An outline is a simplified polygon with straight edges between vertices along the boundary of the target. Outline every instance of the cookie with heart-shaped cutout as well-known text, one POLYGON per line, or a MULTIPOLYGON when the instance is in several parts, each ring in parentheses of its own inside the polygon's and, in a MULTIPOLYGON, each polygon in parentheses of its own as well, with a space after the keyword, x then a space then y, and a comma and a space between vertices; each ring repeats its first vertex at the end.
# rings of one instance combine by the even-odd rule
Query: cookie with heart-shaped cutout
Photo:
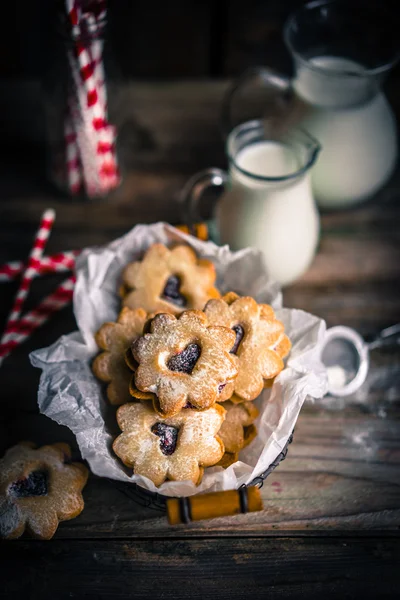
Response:
POLYGON ((238 358, 238 375, 233 384, 229 386, 230 397, 234 394, 243 401, 252 401, 259 395, 270 380, 277 376, 284 366, 283 359, 290 351, 291 343, 284 331, 284 324, 277 319, 271 306, 264 304, 258 304, 252 297, 240 297, 232 291, 219 299, 212 299, 206 305, 204 311, 211 325, 229 327, 235 334, 235 340, 230 352, 238 358))
POLYGON ((107 383, 107 396, 111 404, 119 405, 133 400, 128 390, 131 378, 131 372, 126 363, 125 354, 135 339, 142 335, 144 327, 148 317, 146 312, 140 308, 132 310, 126 307, 121 310, 116 322, 104 323, 95 336, 97 345, 103 350, 94 360, 92 366, 93 372, 98 379, 107 383))
POLYGON ((219 298, 220 294, 215 285, 216 275, 215 268, 212 262, 206 259, 198 258, 193 249, 186 245, 179 245, 169 249, 165 245, 158 243, 149 247, 142 260, 130 263, 123 271, 120 291, 123 305, 133 309, 142 308, 148 313, 164 312, 178 315, 186 309, 202 309, 209 298, 219 298))
POLYGON ((227 400, 223 405, 226 410, 226 417, 221 427, 219 434, 224 443, 226 452, 233 454, 239 452, 249 441, 250 433, 245 431, 253 424, 259 413, 253 402, 243 402, 237 405, 227 400))
POLYGON ((126 466, 133 468, 135 474, 148 477, 157 487, 167 480, 176 481, 190 481, 197 485, 202 479, 204 468, 216 464, 224 454, 224 446, 218 434, 225 415, 225 410, 220 404, 203 411, 199 411, 188 408, 171 417, 163 418, 155 412, 150 403, 129 403, 120 407, 117 412, 117 421, 122 432, 113 442, 113 450, 126 466))
POLYGON ((158 404, 158 412, 165 416, 173 416, 188 404, 199 410, 207 409, 217 401, 227 400, 226 389, 237 375, 237 357, 229 353, 236 336, 229 328, 218 326, 209 326, 207 318, 202 311, 184 311, 178 318, 170 314, 158 314, 152 320, 149 327, 150 331, 136 340, 132 346, 132 353, 137 365, 134 375, 134 385, 131 385, 131 393, 135 396, 135 389, 146 394, 153 394, 149 399, 156 397, 158 404))
POLYGON ((62 443, 45 446, 35 449, 35 445, 29 442, 22 442, 9 449, 0 461, 0 537, 11 539, 20 537, 26 529, 35 537, 42 539, 50 539, 57 529, 59 522, 74 518, 82 512, 84 505, 82 490, 86 483, 88 475, 88 469, 81 463, 68 463, 71 455, 69 445, 62 443))

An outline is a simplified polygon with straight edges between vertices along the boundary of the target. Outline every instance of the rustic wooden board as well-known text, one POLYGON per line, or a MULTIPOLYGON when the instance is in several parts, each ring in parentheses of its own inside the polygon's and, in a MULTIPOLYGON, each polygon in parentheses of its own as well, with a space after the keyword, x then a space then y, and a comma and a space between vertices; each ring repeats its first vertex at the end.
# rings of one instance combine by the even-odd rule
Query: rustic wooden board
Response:
POLYGON ((77 542, 72 540, 49 543, 17 542, 4 546, 0 569, 3 573, 2 592, 6 598, 28 597, 33 600, 76 598, 102 599, 107 598, 161 598, 165 600, 218 598, 224 600, 251 598, 262 599, 269 597, 280 599, 288 598, 331 599, 340 597, 369 599, 398 597, 400 547, 398 540, 356 539, 344 535, 343 539, 327 538, 314 539, 272 538, 185 540, 152 540, 95 541, 77 542))
MULTIPOLYGON (((261 513, 192 524, 174 529, 169 527, 162 512, 150 506, 143 506, 143 499, 132 493, 132 487, 92 476, 84 492, 86 507, 80 518, 61 524, 53 544, 47 545, 26 541, 10 545, 9 562, 24 560, 28 566, 27 581, 38 583, 33 598, 62 597, 68 593, 123 597, 132 591, 132 581, 141 581, 136 598, 148 592, 162 593, 149 587, 149 574, 159 567, 162 552, 167 553, 168 588, 163 597, 177 597, 179 585, 187 573, 187 563, 180 564, 183 555, 192 556, 190 567, 196 574, 196 589, 185 591, 186 597, 209 597, 217 576, 221 584, 221 597, 248 597, 247 590, 262 598, 266 590, 282 598, 290 594, 322 595, 321 580, 332 595, 336 593, 351 597, 356 585, 365 598, 372 597, 373 589, 369 581, 383 580, 382 592, 389 598, 395 581, 392 559, 395 547, 383 540, 397 538, 400 524, 400 487, 399 352, 373 353, 372 358, 372 386, 353 408, 339 405, 336 412, 321 406, 304 408, 287 458, 269 478, 262 490, 265 510, 261 513), (78 583, 69 581, 60 564, 67 563, 66 572, 79 572, 78 583), (47 590, 43 588, 42 565, 45 573, 52 571, 47 590), (347 537, 343 530, 357 533, 364 545, 347 537), (269 542, 291 530, 286 541, 269 542), (214 546, 214 536, 231 538, 214 546), (323 536, 344 538, 327 542, 323 536), (134 544, 125 538, 142 539, 134 544), (377 540, 367 539, 372 531, 377 540), (245 587, 237 587, 240 577, 245 587), (221 570, 213 571, 216 561, 221 570)), ((0 261, 25 258, 42 210, 50 205, 57 209, 57 221, 49 243, 49 252, 107 243, 139 222, 180 221, 179 191, 187 176, 205 166, 226 164, 216 115, 227 82, 199 83, 131 84, 125 90, 127 102, 114 95, 114 108, 121 122, 126 171, 122 188, 108 202, 84 204, 63 199, 41 180, 42 154, 12 163, 12 154, 0 164, 0 261)), ((373 202, 352 210, 322 215, 322 239, 316 259, 304 277, 284 291, 285 304, 310 311, 326 319, 329 325, 340 324, 355 326, 366 336, 400 319, 399 285, 400 261, 398 192, 400 179, 399 172, 373 202)), ((76 328, 71 309, 65 309, 6 360, 0 371, 2 406, 0 421, 0 451, 23 438, 41 443, 68 440, 79 457, 72 433, 38 413, 35 398, 40 373, 29 366, 28 351, 53 343, 59 336, 76 328)), ((33 306, 63 278, 47 277, 35 282, 28 306, 33 306)), ((1 284, 0 325, 4 322, 16 289, 16 284, 1 284)), ((14 579, 7 591, 14 591, 18 584, 14 579)))
MULTIPOLYGON (((232 518, 222 518, 174 527, 169 526, 159 503, 135 491, 135 487, 128 484, 92 477, 84 490, 85 510, 77 519, 61 524, 55 537, 79 539, 99 537, 108 538, 137 536, 154 537, 165 537, 203 535, 267 535, 288 530, 314 534, 337 530, 398 532, 400 524, 400 423, 397 413, 384 419, 372 414, 361 414, 355 407, 337 412, 324 410, 307 405, 300 416, 287 457, 266 481, 262 489, 264 511, 232 518)), ((71 433, 42 415, 16 409, 8 414, 8 445, 22 439, 32 439, 40 444, 64 440, 73 444, 75 457, 79 456, 71 433)))
POLYGON ((217 519, 172 528, 168 525, 163 515, 152 509, 147 511, 147 519, 137 522, 137 517, 132 515, 143 498, 130 491, 129 486, 108 485, 110 503, 106 502, 102 510, 107 514, 107 506, 113 506, 113 522, 100 524, 95 516, 99 509, 97 499, 102 496, 95 488, 102 483, 98 480, 93 481, 94 486, 88 491, 87 509, 80 519, 63 525, 58 535, 72 537, 98 535, 101 529, 103 535, 157 535, 168 536, 217 532, 221 533, 248 532, 268 534, 272 530, 298 530, 305 531, 345 529, 389 529, 396 532, 400 525, 400 448, 398 442, 400 431, 400 423, 395 419, 385 420, 368 417, 363 419, 358 415, 349 416, 320 413, 307 409, 298 421, 293 442, 286 459, 266 481, 262 490, 265 511, 231 518, 217 519))

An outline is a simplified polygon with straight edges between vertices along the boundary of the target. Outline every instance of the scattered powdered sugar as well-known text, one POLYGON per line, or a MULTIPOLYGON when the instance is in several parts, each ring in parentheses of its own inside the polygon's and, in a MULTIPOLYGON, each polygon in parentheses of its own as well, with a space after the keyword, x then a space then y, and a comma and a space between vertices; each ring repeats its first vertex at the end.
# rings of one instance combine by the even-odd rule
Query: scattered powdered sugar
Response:
POLYGON ((201 412, 190 409, 185 410, 170 418, 162 418, 157 415, 148 404, 132 403, 121 406, 117 416, 123 431, 114 444, 115 452, 127 466, 133 466, 136 472, 149 477, 154 481, 162 481, 168 477, 174 480, 183 480, 187 477, 196 483, 199 475, 199 467, 214 464, 222 457, 222 449, 220 443, 215 437, 219 430, 224 419, 225 411, 217 406, 201 412), (166 438, 162 439, 169 429, 177 431, 173 449, 165 447, 166 438))

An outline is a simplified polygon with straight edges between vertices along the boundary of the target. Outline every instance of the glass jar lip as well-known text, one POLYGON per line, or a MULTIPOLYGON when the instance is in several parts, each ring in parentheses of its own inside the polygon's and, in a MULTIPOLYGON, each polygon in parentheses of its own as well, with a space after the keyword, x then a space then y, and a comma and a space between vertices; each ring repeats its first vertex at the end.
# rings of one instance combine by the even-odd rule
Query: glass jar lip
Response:
POLYGON ((97 40, 104 40, 108 21, 106 15, 102 16, 93 23, 92 23, 84 30, 82 30, 80 25, 76 26, 75 31, 66 14, 61 13, 58 16, 55 29, 59 37, 68 44, 74 44, 78 42, 86 43, 90 43, 97 40))
POLYGON ((297 17, 303 13, 326 6, 339 4, 338 0, 312 0, 296 10, 289 16, 284 25, 283 30, 283 38, 286 45, 289 50, 295 57, 300 62, 312 70, 327 77, 339 76, 348 78, 367 77, 373 77, 381 75, 392 69, 398 61, 400 57, 400 52, 395 53, 394 57, 390 61, 373 68, 365 68, 361 71, 355 72, 331 69, 327 70, 319 66, 314 64, 295 49, 289 39, 290 35, 290 30, 297 17))
MULTIPOLYGON (((232 129, 226 141, 226 151, 229 162, 232 163, 239 172, 249 178, 262 182, 278 183, 293 180, 299 177, 308 171, 315 162, 322 147, 315 138, 305 130, 300 128, 297 128, 291 133, 304 136, 310 142, 310 149, 308 159, 304 165, 295 171, 283 176, 279 176, 275 177, 258 175, 240 167, 233 156, 229 148, 232 139, 243 131, 255 129, 263 130, 262 121, 256 119, 241 124, 232 129)), ((278 143, 285 144, 285 140, 281 139, 269 139, 264 140, 278 143)))

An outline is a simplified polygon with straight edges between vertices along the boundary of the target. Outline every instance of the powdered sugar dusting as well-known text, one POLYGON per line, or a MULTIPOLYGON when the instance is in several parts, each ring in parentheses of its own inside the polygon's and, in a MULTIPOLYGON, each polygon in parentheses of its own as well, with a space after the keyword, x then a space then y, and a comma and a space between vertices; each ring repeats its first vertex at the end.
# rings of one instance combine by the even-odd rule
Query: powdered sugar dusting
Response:
POLYGON ((157 395, 161 411, 169 416, 180 411, 187 402, 200 409, 209 407, 217 400, 219 386, 233 379, 237 375, 236 358, 230 354, 230 350, 235 341, 235 333, 227 328, 209 327, 204 314, 196 311, 186 311, 177 319, 170 315, 157 315, 152 321, 151 332, 138 339, 133 346, 133 354, 139 365, 135 373, 135 383, 139 390, 146 392, 150 391, 157 395), (190 347, 199 347, 200 352, 193 369, 190 373, 170 369, 171 362, 190 347))
POLYGON ((50 538, 58 526, 58 521, 77 513, 83 508, 83 502, 81 496, 81 491, 86 481, 87 473, 71 464, 64 464, 64 456, 62 450, 54 446, 45 446, 36 450, 29 445, 19 444, 9 449, 0 461, 0 532, 3 537, 13 537, 22 533, 26 523, 37 537, 50 538), (15 484, 22 481, 38 471, 47 471, 47 486, 46 493, 38 495, 31 494, 25 495, 18 495, 14 493, 15 484), (73 499, 69 505, 68 498, 73 499))
POLYGON ((196 484, 199 474, 199 466, 213 465, 219 461, 223 453, 223 448, 220 442, 215 438, 222 424, 226 410, 219 406, 203 411, 187 409, 170 418, 160 418, 148 404, 131 403, 123 406, 118 410, 117 418, 123 432, 115 441, 113 446, 116 453, 126 465, 133 466, 134 472, 149 477, 157 486, 168 478, 176 480, 184 480, 189 478, 196 484), (161 449, 159 437, 152 431, 155 425, 165 425, 178 429, 178 436, 174 452, 167 456, 161 449), (192 465, 188 471, 188 463, 192 465))
POLYGON ((265 380, 274 378, 283 368, 284 364, 278 349, 280 346, 284 351, 284 355, 288 353, 290 348, 290 343, 284 332, 284 326, 275 316, 272 307, 257 303, 252 297, 236 297, 231 293, 221 299, 210 301, 204 309, 210 323, 216 325, 223 325, 235 331, 239 328, 243 335, 240 339, 240 343, 235 342, 235 350, 239 363, 239 372, 234 384, 234 390, 237 395, 248 401, 254 400, 261 393, 265 380), (284 350, 284 340, 286 340, 286 347, 284 350))
POLYGON ((121 238, 104 247, 85 249, 77 260, 77 282, 74 292, 74 309, 79 331, 62 337, 51 347, 37 351, 31 357, 32 364, 43 370, 39 390, 38 401, 41 412, 59 423, 68 427, 75 433, 83 458, 87 459, 93 472, 100 476, 133 483, 168 496, 188 496, 206 491, 216 491, 236 488, 249 481, 267 468, 286 444, 295 424, 300 409, 306 397, 322 397, 326 391, 326 373, 319 359, 319 349, 324 336, 325 324, 318 318, 299 310, 280 310, 281 296, 278 286, 268 278, 261 253, 251 248, 232 253, 228 247, 219 247, 211 242, 202 242, 166 224, 160 223, 149 226, 140 225, 121 238), (120 303, 117 291, 123 267, 132 261, 139 261, 151 244, 158 242, 170 245, 187 242, 200 257, 212 260, 218 274, 217 285, 222 292, 234 291, 242 295, 250 295, 259 302, 271 305, 293 344, 285 368, 275 380, 271 390, 264 390, 256 402, 261 414, 257 422, 258 437, 240 455, 240 461, 225 470, 217 466, 206 469, 201 483, 167 481, 158 488, 145 476, 128 474, 111 449, 114 435, 109 426, 109 410, 100 385, 93 375, 90 366, 97 351, 94 335, 103 323, 117 319, 120 303))

